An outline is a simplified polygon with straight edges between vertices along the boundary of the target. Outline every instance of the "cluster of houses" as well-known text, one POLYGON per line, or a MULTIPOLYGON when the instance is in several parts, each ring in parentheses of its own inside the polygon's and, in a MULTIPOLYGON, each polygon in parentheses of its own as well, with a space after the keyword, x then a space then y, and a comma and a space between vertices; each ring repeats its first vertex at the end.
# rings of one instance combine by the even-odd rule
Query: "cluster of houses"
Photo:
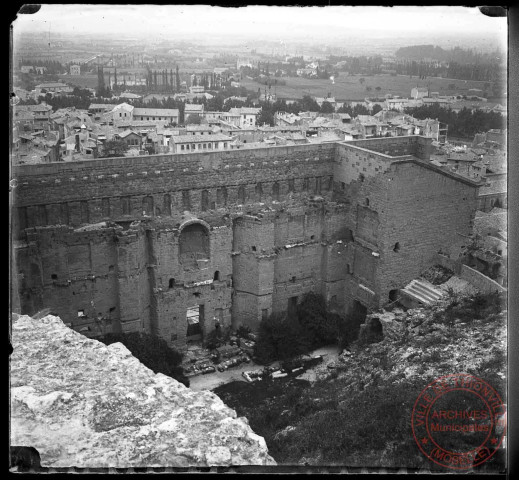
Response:
POLYGON ((19 164, 82 160, 106 156, 105 146, 107 141, 117 140, 126 145, 124 155, 132 156, 153 153, 191 153, 197 151, 227 150, 236 147, 235 137, 230 134, 235 131, 248 132, 256 130, 256 119, 260 112, 260 108, 233 108, 228 112, 205 112, 203 104, 185 104, 184 118, 198 118, 198 121, 179 127, 179 109, 138 108, 128 103, 112 104, 91 103, 87 111, 73 108, 64 108, 53 112, 51 107, 43 102, 38 105, 20 105, 13 108, 12 154, 13 161, 19 164))
POLYGON ((312 62, 308 64, 303 68, 301 68, 296 71, 297 76, 309 78, 317 78, 318 76, 318 70, 319 66, 318 62, 312 62))
POLYGON ((440 95, 439 92, 432 92, 426 87, 414 87, 411 91, 410 98, 402 98, 397 96, 387 95, 382 99, 372 99, 366 98, 364 103, 367 108, 372 109, 375 105, 379 105, 386 110, 392 110, 403 111, 407 108, 413 108, 431 105, 436 105, 458 112, 464 108, 471 110, 481 110, 487 112, 491 111, 506 115, 507 111, 506 107, 498 103, 492 102, 488 102, 488 99, 481 97, 482 91, 478 89, 470 89, 467 95, 440 95))
POLYGON ((503 181, 505 158, 506 132, 491 130, 485 134, 477 135, 471 147, 453 146, 447 142, 447 127, 434 119, 421 120, 397 111, 383 110, 374 115, 359 115, 353 118, 345 113, 301 112, 297 114, 276 112, 274 126, 258 125, 258 119, 262 108, 236 107, 226 111, 206 111, 203 104, 185 103, 183 125, 178 109, 136 107, 130 103, 92 103, 87 110, 64 108, 53 112, 51 107, 43 102, 37 105, 18 105, 13 110, 12 159, 18 164, 82 160, 105 156, 109 153, 105 149, 106 141, 117 140, 126 147, 122 154, 128 156, 169 153, 185 154, 221 150, 230 150, 311 143, 323 143, 380 137, 421 135, 433 138, 438 151, 430 157, 433 163, 473 179, 487 178, 488 187, 480 209, 484 211, 506 203, 506 186, 503 181))
POLYGON ((441 143, 445 143, 447 132, 447 126, 434 119, 419 120, 409 115, 393 111, 382 110, 374 115, 359 115, 353 118, 347 113, 320 114, 313 112, 304 112, 297 115, 289 113, 277 112, 275 118, 276 124, 286 126, 298 126, 305 132, 307 137, 321 137, 323 133, 334 134, 337 138, 333 141, 339 141, 380 137, 419 135, 430 137, 441 143))

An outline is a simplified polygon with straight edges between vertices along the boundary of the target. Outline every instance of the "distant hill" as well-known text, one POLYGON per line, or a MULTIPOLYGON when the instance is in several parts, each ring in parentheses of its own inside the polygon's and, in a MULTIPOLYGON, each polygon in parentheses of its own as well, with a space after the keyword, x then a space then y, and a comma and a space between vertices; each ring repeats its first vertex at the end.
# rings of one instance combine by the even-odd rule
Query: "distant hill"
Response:
POLYGON ((444 49, 438 46, 430 45, 417 45, 399 48, 394 55, 400 59, 412 60, 419 61, 427 59, 439 61, 456 62, 460 64, 483 63, 487 62, 492 63, 496 61, 500 56, 498 52, 494 52, 490 54, 486 53, 480 53, 472 49, 465 49, 458 47, 451 49, 444 49))

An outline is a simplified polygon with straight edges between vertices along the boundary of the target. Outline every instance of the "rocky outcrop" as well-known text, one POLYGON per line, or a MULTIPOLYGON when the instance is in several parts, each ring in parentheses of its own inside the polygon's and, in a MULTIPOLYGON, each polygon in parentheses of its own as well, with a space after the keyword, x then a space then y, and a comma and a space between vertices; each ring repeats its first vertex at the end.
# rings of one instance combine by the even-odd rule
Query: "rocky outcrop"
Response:
POLYGON ((12 326, 13 352, 11 358, 11 445, 30 446, 38 449, 43 467, 116 467, 166 467, 256 465, 275 465, 274 461, 268 454, 264 439, 253 432, 245 418, 237 418, 236 412, 228 407, 214 393, 193 391, 171 378, 154 372, 144 366, 120 342, 107 346, 98 341, 87 338, 65 326, 59 318, 49 315, 38 320, 25 316, 14 318, 12 326))

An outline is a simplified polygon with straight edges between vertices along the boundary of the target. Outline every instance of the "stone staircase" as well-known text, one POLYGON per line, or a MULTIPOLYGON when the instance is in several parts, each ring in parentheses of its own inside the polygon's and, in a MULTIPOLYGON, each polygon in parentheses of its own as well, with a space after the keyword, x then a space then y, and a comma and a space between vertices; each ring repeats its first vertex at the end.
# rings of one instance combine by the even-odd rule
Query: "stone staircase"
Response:
POLYGON ((445 292, 437 288, 430 283, 422 279, 414 279, 400 291, 401 293, 413 300, 424 305, 428 305, 438 300, 445 295, 445 292))

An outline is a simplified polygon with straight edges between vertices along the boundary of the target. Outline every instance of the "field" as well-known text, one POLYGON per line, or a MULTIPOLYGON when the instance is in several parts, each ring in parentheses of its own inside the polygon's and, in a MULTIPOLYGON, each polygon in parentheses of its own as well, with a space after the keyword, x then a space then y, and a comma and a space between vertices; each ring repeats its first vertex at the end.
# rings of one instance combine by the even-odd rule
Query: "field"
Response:
MULTIPOLYGON (((59 75, 60 80, 70 83, 82 88, 96 88, 98 80, 97 74, 85 74, 87 73, 77 76, 68 75, 59 75)), ((133 81, 135 72, 137 74, 137 78, 142 78, 145 74, 145 70, 141 68, 120 68, 118 71, 118 78, 122 81, 123 76, 128 79, 129 75, 133 81)), ((105 82, 108 83, 108 73, 109 69, 105 69, 105 82)), ((111 72, 111 77, 113 80, 113 69, 111 72)))
POLYGON ((77 76, 65 75, 60 75, 59 78, 61 81, 66 82, 72 84, 81 88, 97 88, 98 84, 98 79, 97 75, 87 74, 77 76))
MULTIPOLYGON (((422 87, 429 87, 431 92, 437 92, 441 95, 466 94, 470 88, 478 88, 483 90, 484 82, 459 80, 439 78, 428 78, 422 81, 416 77, 410 78, 404 75, 394 76, 384 74, 372 76, 340 76, 336 78, 334 85, 330 80, 318 79, 308 79, 300 77, 283 77, 282 79, 287 85, 275 87, 278 98, 291 99, 298 99, 305 95, 320 97, 326 97, 329 92, 339 101, 362 101, 366 96, 375 97, 382 97, 387 94, 397 95, 405 98, 410 97, 412 88, 417 86, 422 87), (365 79, 364 85, 359 82, 360 77, 365 79), (456 88, 450 89, 449 84, 454 84, 456 88), (365 90, 367 86, 373 89, 369 92, 365 90), (374 90, 380 86, 380 91, 374 90)), ((259 87, 263 94, 265 86, 244 77, 241 81, 242 86, 255 92, 259 87)), ((273 85, 270 93, 275 93, 273 85)))
MULTIPOLYGON (((365 97, 383 97, 387 94, 397 95, 405 98, 410 97, 412 88, 417 86, 424 87, 429 86, 430 91, 435 91, 442 95, 467 94, 470 88, 478 88, 483 90, 485 82, 456 80, 439 78, 429 78, 425 80, 420 80, 416 77, 402 76, 391 76, 386 74, 373 76, 345 76, 336 78, 334 85, 330 80, 316 79, 309 79, 298 77, 285 77, 281 79, 287 83, 283 86, 272 86, 271 93, 277 92, 278 98, 291 99, 297 99, 307 95, 318 97, 326 97, 329 92, 339 101, 363 101, 365 97), (359 82, 359 78, 365 78, 364 85, 359 82), (373 89, 369 92, 365 90, 368 85, 373 89), (448 87, 452 84, 456 85, 455 90, 448 87), (381 87, 378 92, 375 87, 381 87)), ((60 76, 61 80, 72 83, 80 87, 97 88, 97 74, 86 74, 78 76, 60 76)), ((241 85, 249 90, 256 92, 260 88, 263 94, 265 86, 244 77, 241 81, 241 85)), ((121 69, 125 71, 141 71, 141 69, 121 69)))

